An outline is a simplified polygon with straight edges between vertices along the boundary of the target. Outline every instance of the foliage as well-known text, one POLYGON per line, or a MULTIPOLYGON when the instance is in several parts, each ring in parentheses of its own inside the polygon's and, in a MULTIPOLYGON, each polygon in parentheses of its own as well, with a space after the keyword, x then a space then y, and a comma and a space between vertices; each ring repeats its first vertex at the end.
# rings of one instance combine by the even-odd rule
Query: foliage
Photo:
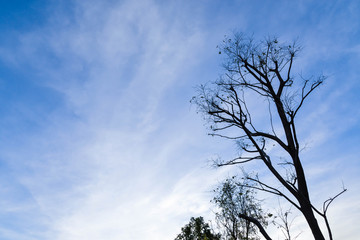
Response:
POLYGON ((214 190, 216 194, 213 201, 220 211, 216 213, 216 221, 224 231, 224 236, 229 240, 238 240, 242 239, 247 240, 255 240, 259 239, 257 227, 248 220, 242 218, 241 215, 245 215, 257 219, 263 226, 267 226, 268 222, 268 218, 272 215, 264 212, 261 207, 261 202, 254 197, 256 193, 254 189, 247 187, 252 183, 245 179, 240 181, 235 177, 227 179, 218 187, 214 190))
POLYGON ((221 236, 218 234, 213 233, 213 232, 210 228, 209 224, 204 222, 204 221, 203 217, 199 217, 195 218, 193 216, 190 220, 190 222, 183 227, 182 226, 181 233, 174 239, 177 240, 220 240, 221 236))

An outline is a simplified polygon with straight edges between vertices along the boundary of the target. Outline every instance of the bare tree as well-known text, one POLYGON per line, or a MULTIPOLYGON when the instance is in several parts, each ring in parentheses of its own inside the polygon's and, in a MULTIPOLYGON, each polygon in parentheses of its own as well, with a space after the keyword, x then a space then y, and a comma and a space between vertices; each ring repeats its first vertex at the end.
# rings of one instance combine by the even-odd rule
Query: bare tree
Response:
POLYGON ((275 216, 273 223, 277 226, 278 230, 279 228, 283 234, 285 238, 285 240, 293 240, 297 239, 298 236, 300 236, 301 232, 299 233, 294 237, 292 237, 291 230, 293 223, 293 222, 295 218, 292 218, 290 217, 291 213, 291 205, 289 209, 285 210, 284 211, 279 202, 279 209, 277 212, 277 216, 275 216))
POLYGON ((299 143, 295 121, 300 109, 311 93, 323 83, 325 77, 321 75, 315 79, 305 79, 301 76, 295 77, 292 73, 294 62, 301 48, 295 42, 291 44, 281 44, 277 38, 270 38, 257 42, 252 37, 248 37, 243 34, 234 34, 233 39, 226 37, 219 49, 219 53, 227 56, 224 64, 225 72, 214 84, 200 86, 198 95, 192 100, 210 123, 211 135, 235 140, 239 145, 241 151, 239 157, 225 162, 219 162, 218 166, 238 164, 260 160, 277 181, 279 185, 271 185, 271 183, 262 181, 259 177, 251 177, 247 178, 257 184, 253 188, 279 196, 287 201, 300 211, 306 220, 315 240, 325 240, 324 235, 315 216, 317 214, 324 219, 330 240, 332 237, 331 230, 326 213, 329 206, 337 196, 346 191, 346 188, 333 198, 331 198, 324 202, 323 209, 319 210, 312 203, 308 189, 308 185, 300 155, 301 148, 299 143), (266 106, 268 114, 268 122, 259 124, 258 119, 253 119, 253 108, 249 107, 255 100, 261 105, 266 106), (278 158, 271 155, 270 149, 277 147, 284 157, 278 158))

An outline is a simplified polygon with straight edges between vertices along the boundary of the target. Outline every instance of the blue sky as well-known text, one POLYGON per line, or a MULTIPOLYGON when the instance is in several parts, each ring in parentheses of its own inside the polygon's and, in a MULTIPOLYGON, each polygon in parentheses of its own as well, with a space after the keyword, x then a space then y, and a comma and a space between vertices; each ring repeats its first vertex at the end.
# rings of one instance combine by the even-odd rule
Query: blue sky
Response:
MULTIPOLYGON (((299 118, 299 133, 307 147, 303 157, 314 200, 317 204, 340 191, 343 183, 350 190, 335 202, 330 212, 335 238, 355 240, 359 221, 359 139, 360 67, 360 5, 359 1, 240 1, 162 1, 158 0, 120 1, 111 0, 63 1, 18 1, 0 3, 0 178, 0 239, 9 240, 141 239, 160 240, 173 239, 190 217, 202 215, 211 220, 211 190, 231 169, 210 169, 208 160, 217 155, 231 158, 236 152, 233 143, 207 136, 203 121, 189 101, 195 93, 195 86, 216 79, 221 72, 221 58, 217 53, 216 46, 235 29, 259 37, 277 34, 283 42, 298 39, 304 47, 294 69, 308 77, 322 73, 328 76, 326 83, 310 98, 299 118)), ((308 229, 298 217, 296 231, 302 231, 301 239, 307 239, 308 229)))

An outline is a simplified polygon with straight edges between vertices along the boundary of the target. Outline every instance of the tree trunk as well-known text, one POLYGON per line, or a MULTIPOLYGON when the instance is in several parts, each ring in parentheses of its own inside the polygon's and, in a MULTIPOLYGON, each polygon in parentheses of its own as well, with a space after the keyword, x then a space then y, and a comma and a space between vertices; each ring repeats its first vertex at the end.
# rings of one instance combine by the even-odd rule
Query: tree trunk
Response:
POLYGON ((300 160, 298 154, 297 150, 294 149, 292 152, 293 152, 293 161, 296 173, 298 180, 298 188, 299 194, 297 197, 301 210, 313 234, 315 240, 325 240, 324 236, 320 228, 316 218, 315 218, 311 203, 307 185, 305 174, 300 160))
POLYGON ((312 209, 309 203, 301 203, 300 201, 301 211, 306 219, 307 222, 311 230, 315 240, 325 240, 324 236, 315 217, 312 209))

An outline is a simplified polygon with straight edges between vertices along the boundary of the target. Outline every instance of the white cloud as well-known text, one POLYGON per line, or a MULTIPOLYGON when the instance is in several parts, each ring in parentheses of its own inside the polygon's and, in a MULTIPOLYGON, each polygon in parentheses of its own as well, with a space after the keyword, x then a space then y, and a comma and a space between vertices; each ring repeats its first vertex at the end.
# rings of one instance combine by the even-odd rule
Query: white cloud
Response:
MULTIPOLYGON (((181 156, 172 156, 178 153, 177 149, 190 140, 190 132, 182 133, 178 129, 174 130, 180 138, 167 136, 169 142, 163 142, 159 139, 164 117, 157 106, 164 101, 164 93, 176 81, 180 81, 183 73, 188 70, 183 66, 191 64, 197 51, 197 45, 203 41, 201 33, 193 30, 179 34, 180 25, 162 17, 159 7, 151 1, 134 2, 127 1, 111 6, 95 1, 78 4, 71 23, 61 14, 55 16, 51 25, 26 34, 22 38, 16 61, 20 64, 24 61, 31 60, 28 67, 40 71, 41 83, 55 89, 63 94, 66 104, 66 112, 74 115, 55 112, 49 117, 54 121, 36 135, 27 136, 26 145, 22 151, 11 156, 14 162, 23 162, 24 155, 28 155, 26 173, 21 172, 25 165, 14 166, 22 184, 30 193, 40 212, 50 219, 49 230, 52 239, 166 239, 174 232, 164 231, 160 224, 166 224, 170 231, 175 231, 168 225, 178 226, 176 222, 168 224, 173 214, 184 217, 193 209, 192 204, 198 202, 201 194, 195 195, 191 202, 181 201, 185 208, 179 212, 179 194, 187 195, 198 188, 182 189, 185 185, 193 182, 198 175, 191 176, 173 191, 168 183, 162 181, 160 177, 168 178, 173 170, 164 170, 169 161, 181 161, 181 156), (50 55, 55 61, 48 61, 50 55)), ((201 184, 198 178, 194 183, 201 184)))
MULTIPOLYGON (((194 114, 188 111, 187 101, 180 104, 172 105, 166 101, 183 99, 183 93, 174 89, 183 87, 190 88, 196 85, 187 77, 189 73, 206 78, 214 70, 210 60, 204 58, 209 43, 223 34, 208 33, 223 26, 217 25, 210 29, 200 29, 202 16, 192 16, 201 11, 185 9, 172 2, 161 5, 155 1, 121 1, 120 2, 90 1, 77 2, 70 14, 64 11, 65 6, 54 7, 45 26, 19 35, 16 47, 0 50, 2 60, 16 68, 28 70, 34 81, 58 92, 65 103, 47 115, 39 132, 24 133, 19 142, 1 154, 13 172, 9 179, 27 194, 23 202, 5 201, 8 211, 15 211, 17 216, 25 212, 31 216, 39 215, 34 221, 39 227, 20 233, 1 227, 0 232, 9 239, 43 239, 71 240, 76 239, 170 239, 191 216, 202 215, 212 217, 209 211, 210 189, 220 176, 226 175, 227 169, 215 172, 202 168, 208 154, 214 154, 229 149, 211 139, 205 138, 200 124, 194 120, 194 114), (200 62, 207 65, 199 69, 192 69, 200 62)), ((336 133, 341 134, 350 126, 340 126, 332 132, 337 120, 338 111, 326 124, 319 122, 313 135, 308 133, 305 128, 300 129, 318 146, 336 133)), ((324 114, 330 114, 332 107, 329 103, 320 105, 317 112, 308 115, 303 124, 312 123, 324 114)), ((310 176, 322 176, 340 165, 337 161, 324 168, 311 164, 310 176)), ((347 198, 347 213, 356 207, 352 204, 355 196, 347 198)), ((332 95, 331 104, 348 91, 347 89, 332 95)), ((334 208, 334 216, 339 216, 340 208, 334 208)), ((224 23, 227 18, 220 17, 219 21, 224 23)), ((315 52, 325 53, 323 48, 315 52)), ((35 116, 39 122, 42 116, 35 116)), ((241 21, 242 26, 248 25, 241 21)), ((245 19, 245 13, 240 18, 245 19)))

